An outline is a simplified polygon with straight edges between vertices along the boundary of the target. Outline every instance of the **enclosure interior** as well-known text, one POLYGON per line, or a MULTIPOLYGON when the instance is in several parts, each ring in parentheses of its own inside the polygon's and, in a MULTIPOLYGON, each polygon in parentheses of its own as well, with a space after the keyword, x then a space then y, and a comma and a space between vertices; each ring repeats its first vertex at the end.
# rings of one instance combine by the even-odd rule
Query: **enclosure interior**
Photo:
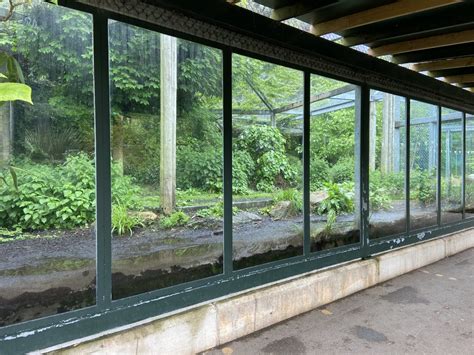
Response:
POLYGON ((32 89, 33 105, 19 101, 3 103, 0 110, 0 327, 99 305, 103 291, 113 301, 157 291, 167 294, 239 275, 347 250, 360 251, 360 246, 464 222, 474 213, 474 115, 336 79, 295 66, 162 33, 110 18, 106 20, 106 51, 109 61, 102 66, 109 90, 108 102, 98 102, 94 94, 94 45, 93 16, 87 13, 34 0, 30 6, 19 8, 9 21, 1 24, 0 50, 15 57, 26 82, 32 89), (110 243, 109 270, 97 271, 98 243, 110 243), (107 126, 98 133, 97 105, 108 106, 107 126), (362 131, 361 101, 369 101, 368 132, 362 131), (111 288, 99 291, 96 286, 105 275, 111 288), (367 166, 368 191, 364 192, 363 166, 367 166), (109 195, 110 205, 97 201, 100 194, 109 195), (96 160, 99 154, 108 156, 99 164, 96 160), (364 143, 368 153, 360 156, 364 143), (370 202, 367 210, 360 201, 370 202))

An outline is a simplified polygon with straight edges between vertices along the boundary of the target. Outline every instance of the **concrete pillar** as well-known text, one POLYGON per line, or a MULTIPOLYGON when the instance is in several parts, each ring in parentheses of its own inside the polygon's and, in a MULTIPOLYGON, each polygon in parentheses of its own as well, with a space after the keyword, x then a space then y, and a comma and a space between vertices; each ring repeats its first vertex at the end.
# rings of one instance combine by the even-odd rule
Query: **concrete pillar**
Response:
POLYGON ((160 161, 160 192, 161 206, 164 213, 168 214, 172 213, 176 205, 176 127, 177 105, 177 42, 176 38, 163 34, 160 35, 161 57, 161 93, 160 97, 161 115, 161 138, 160 161))

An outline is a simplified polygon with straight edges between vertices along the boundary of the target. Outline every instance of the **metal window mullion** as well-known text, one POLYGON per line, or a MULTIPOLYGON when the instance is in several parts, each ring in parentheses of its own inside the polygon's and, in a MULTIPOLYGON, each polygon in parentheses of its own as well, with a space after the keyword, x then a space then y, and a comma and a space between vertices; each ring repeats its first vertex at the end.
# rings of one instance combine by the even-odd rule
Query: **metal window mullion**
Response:
MULTIPOLYGON (((442 191, 441 184, 442 179, 441 176, 441 170, 442 166, 441 162, 442 156, 441 150, 442 146, 442 108, 438 104, 437 109, 437 116, 438 114, 437 120, 438 124, 437 144, 437 196, 437 225, 440 226, 441 224, 441 211, 442 205, 441 196, 442 191)), ((445 153, 449 155, 449 152, 445 153)))
POLYGON ((411 173, 410 168, 410 153, 411 149, 410 134, 410 122, 411 118, 410 107, 411 103, 410 99, 405 97, 406 114, 405 119, 405 125, 406 129, 405 140, 406 140, 405 145, 405 198, 406 228, 406 233, 408 236, 410 229, 410 177, 411 173))
POLYGON ((359 163, 357 167, 359 171, 357 171, 359 182, 359 206, 358 216, 361 236, 360 241, 362 256, 364 258, 369 256, 369 153, 370 135, 369 131, 370 119, 370 88, 366 85, 361 85, 356 92, 360 93, 356 97, 356 104, 358 107, 356 117, 357 122, 356 127, 359 131, 355 136, 358 136, 359 142, 355 142, 359 145, 359 163))
POLYGON ((223 265, 225 275, 230 275, 233 271, 233 220, 232 205, 233 201, 232 196, 232 112, 232 51, 226 48, 223 52, 223 153, 224 157, 223 168, 223 182, 224 204, 224 242, 223 265))
POLYGON ((310 123, 310 111, 311 81, 311 75, 309 71, 304 71, 304 107, 303 130, 303 201, 304 237, 304 255, 308 256, 311 251, 310 207, 310 123))
POLYGON ((466 151, 467 125, 467 119, 466 114, 467 113, 463 112, 462 117, 462 188, 461 192, 462 194, 462 218, 465 219, 466 217, 466 151))
POLYGON ((112 297, 111 268, 111 179, 110 142, 110 110, 109 77, 108 36, 108 17, 96 12, 93 16, 93 50, 94 72, 94 99, 95 121, 96 187, 96 253, 97 262, 96 279, 97 303, 99 307, 104 308, 110 305, 112 297))

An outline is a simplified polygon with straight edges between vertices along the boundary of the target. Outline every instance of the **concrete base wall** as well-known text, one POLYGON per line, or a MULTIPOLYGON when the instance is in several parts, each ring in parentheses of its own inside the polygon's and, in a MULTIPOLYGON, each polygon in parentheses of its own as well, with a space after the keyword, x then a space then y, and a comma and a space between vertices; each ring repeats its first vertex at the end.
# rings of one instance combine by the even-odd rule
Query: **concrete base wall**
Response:
POLYGON ((216 300, 185 309, 179 312, 149 319, 85 339, 81 339, 37 352, 41 354, 147 354, 155 353, 166 354, 192 354, 206 350, 233 340, 334 301, 364 289, 437 261, 464 250, 474 247, 474 228, 444 238, 418 244, 382 254, 368 260, 356 261, 325 269, 308 273, 216 300))

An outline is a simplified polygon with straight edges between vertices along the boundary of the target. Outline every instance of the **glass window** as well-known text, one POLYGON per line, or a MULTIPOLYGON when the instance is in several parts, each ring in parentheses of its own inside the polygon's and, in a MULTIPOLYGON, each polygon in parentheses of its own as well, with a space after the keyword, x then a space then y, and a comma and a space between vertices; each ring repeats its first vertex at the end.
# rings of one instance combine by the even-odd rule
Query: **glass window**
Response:
POLYGON ((466 174, 465 178, 466 182, 465 189, 465 204, 466 218, 474 217, 474 115, 470 114, 466 114, 466 174))
POLYGON ((411 230, 430 227, 437 225, 437 188, 438 142, 438 107, 433 105, 413 100, 411 100, 410 113, 410 206, 410 226, 411 230))
POLYGON ((463 116, 462 112, 457 111, 445 108, 442 108, 441 119, 441 125, 442 129, 441 136, 441 223, 448 223, 458 221, 462 219, 462 195, 463 153, 463 146, 462 142, 463 136, 462 132, 463 126, 463 116))
MULTIPOLYGON (((92 21, 90 15, 35 0, 32 4, 17 7, 9 20, 0 24, 0 55, 11 64, 0 63, 0 73, 7 77, 0 80, 20 84, 23 80, 32 90, 32 104, 22 101, 25 97, 17 96, 18 101, 0 102, 0 327, 88 306, 95 304, 96 247, 95 238, 95 179, 93 107, 92 21)), ((0 2, 1 13, 9 2, 0 2)))
POLYGON ((303 72, 239 55, 233 55, 233 192, 233 250, 234 268, 239 269, 302 254, 303 234, 302 142, 303 126, 303 72))
POLYGON ((222 273, 223 236, 222 151, 222 55, 220 50, 110 20, 109 30, 112 121, 111 131, 112 153, 112 278, 113 299, 120 298, 211 276, 222 273))
POLYGON ((356 167, 358 160, 356 137, 358 137, 355 110, 356 98, 354 85, 349 84, 320 76, 311 75, 310 138, 310 216, 311 251, 318 251, 359 242, 360 237, 358 205, 357 201, 359 181, 356 167))
POLYGON ((396 235, 406 232, 406 198, 405 194, 406 130, 406 105, 405 98, 375 90, 370 91, 370 133, 369 168, 369 235, 371 239, 396 235))

